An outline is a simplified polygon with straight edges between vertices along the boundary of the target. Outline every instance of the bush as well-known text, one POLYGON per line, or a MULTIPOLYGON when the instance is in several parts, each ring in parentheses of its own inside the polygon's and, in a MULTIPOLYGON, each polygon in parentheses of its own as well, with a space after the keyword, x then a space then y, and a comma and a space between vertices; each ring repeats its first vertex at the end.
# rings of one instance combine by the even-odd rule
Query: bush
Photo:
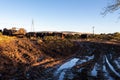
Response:
POLYGON ((118 32, 117 32, 113 34, 113 38, 116 40, 120 40, 120 33, 118 32))
POLYGON ((46 36, 42 39, 45 41, 48 41, 61 39, 60 37, 56 36, 46 36))

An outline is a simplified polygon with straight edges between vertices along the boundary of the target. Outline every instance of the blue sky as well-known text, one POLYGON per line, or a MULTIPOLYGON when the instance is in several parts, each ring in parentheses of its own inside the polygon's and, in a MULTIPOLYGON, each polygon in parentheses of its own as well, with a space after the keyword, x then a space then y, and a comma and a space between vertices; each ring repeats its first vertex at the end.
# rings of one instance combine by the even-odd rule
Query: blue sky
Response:
POLYGON ((116 13, 109 14, 106 16, 104 17, 99 13, 103 12, 104 7, 106 7, 110 1, 111 2, 113 1, 111 0, 0 0, 0 29, 7 28, 17 27, 18 28, 22 27, 26 29, 27 31, 31 31, 32 18, 34 21, 34 30, 37 31, 67 31, 86 32, 92 32, 92 28, 94 25, 95 29, 95 33, 108 33, 119 32, 120 30, 120 20, 118 20, 119 15, 119 11, 114 12, 116 13))

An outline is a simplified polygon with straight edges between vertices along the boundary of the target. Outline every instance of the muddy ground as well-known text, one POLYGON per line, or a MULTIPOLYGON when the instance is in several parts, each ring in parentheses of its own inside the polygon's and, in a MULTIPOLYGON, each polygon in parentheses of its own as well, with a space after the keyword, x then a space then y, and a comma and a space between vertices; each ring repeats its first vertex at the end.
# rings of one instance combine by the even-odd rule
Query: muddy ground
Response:
POLYGON ((32 40, 25 38, 10 38, 10 41, 8 41, 9 37, 7 40, 1 41, 0 42, 0 80, 97 80, 95 79, 103 80, 107 80, 112 79, 110 80, 115 80, 119 79, 120 67, 119 68, 120 63, 119 58, 120 60, 120 45, 116 44, 102 42, 90 41, 80 41, 60 40, 54 40, 48 41, 36 40, 32 40), (58 75, 56 72, 61 66, 73 59, 76 59, 77 57, 78 61, 70 68, 66 68, 58 73, 58 75), (113 69, 112 70, 110 65, 112 65, 113 69), (61 74, 65 73, 64 74, 64 75, 61 74), (72 76, 72 77, 69 76, 73 75, 72 76), (60 77, 61 75, 62 77, 62 78, 60 77), (95 70, 95 74, 94 72, 95 70))

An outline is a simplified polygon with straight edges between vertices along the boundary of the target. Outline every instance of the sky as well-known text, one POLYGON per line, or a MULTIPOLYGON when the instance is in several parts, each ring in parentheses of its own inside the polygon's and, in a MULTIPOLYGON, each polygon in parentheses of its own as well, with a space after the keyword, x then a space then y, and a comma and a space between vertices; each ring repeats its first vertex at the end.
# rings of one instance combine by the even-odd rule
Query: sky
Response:
POLYGON ((118 19, 119 15, 119 11, 113 12, 115 13, 110 13, 103 17, 101 14, 106 6, 114 0, 0 0, 0 29, 6 28, 10 28, 9 29, 13 27, 20 28, 25 28, 27 31, 28 32, 33 30, 32 28, 31 30, 32 24, 32 20, 34 21, 34 31, 66 31, 83 32, 92 33, 93 29, 92 27, 94 26, 95 27, 94 29, 95 33, 110 33, 119 32, 120 30, 120 20, 118 19))

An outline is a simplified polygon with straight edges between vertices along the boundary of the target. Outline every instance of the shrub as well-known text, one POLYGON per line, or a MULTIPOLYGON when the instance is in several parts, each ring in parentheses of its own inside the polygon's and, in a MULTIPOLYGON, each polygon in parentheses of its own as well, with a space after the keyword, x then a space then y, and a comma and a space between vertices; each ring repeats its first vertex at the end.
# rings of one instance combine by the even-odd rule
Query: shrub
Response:
POLYGON ((45 41, 48 41, 61 39, 60 37, 56 36, 46 36, 42 39, 45 41))
POLYGON ((116 40, 120 40, 120 33, 118 32, 117 32, 113 34, 113 38, 116 40))

